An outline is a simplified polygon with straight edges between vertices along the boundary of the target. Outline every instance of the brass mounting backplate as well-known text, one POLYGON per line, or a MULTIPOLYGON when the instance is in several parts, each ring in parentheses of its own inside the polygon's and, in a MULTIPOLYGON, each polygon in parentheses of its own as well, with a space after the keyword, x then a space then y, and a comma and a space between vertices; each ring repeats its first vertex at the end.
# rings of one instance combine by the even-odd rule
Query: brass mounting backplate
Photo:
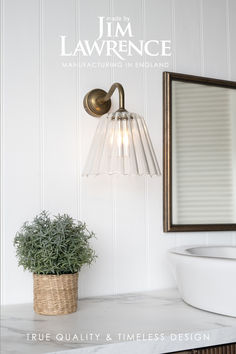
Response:
POLYGON ((90 91, 89 91, 84 98, 83 103, 85 109, 87 113, 95 117, 99 117, 105 114, 110 110, 111 106, 111 101, 110 99, 106 101, 102 102, 107 93, 107 92, 101 89, 94 89, 90 91))

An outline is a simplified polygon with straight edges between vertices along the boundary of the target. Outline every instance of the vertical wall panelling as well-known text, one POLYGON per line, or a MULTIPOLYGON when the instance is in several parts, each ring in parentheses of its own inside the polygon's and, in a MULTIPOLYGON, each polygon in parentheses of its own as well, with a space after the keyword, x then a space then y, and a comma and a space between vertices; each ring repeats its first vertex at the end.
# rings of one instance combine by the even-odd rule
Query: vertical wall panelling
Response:
MULTIPOLYGON (((204 61, 205 65, 204 75, 210 77, 223 78, 227 79, 229 76, 229 59, 228 55, 230 50, 228 40, 227 8, 227 0, 222 1, 220 0, 209 0, 207 1, 203 1, 203 28, 204 50, 204 61)), ((228 232, 222 232, 218 233, 209 233, 208 242, 222 244, 231 242, 232 238, 232 233, 228 232)))
MULTIPOLYGON (((1 125, 2 185, 3 192, 1 196, 3 241, 2 246, 3 303, 32 302, 32 276, 18 267, 12 242, 16 231, 24 221, 30 219, 44 207, 52 213, 66 212, 83 221, 96 233, 97 239, 93 241, 99 259, 90 267, 86 267, 80 272, 79 287, 80 297, 170 287, 175 286, 167 256, 167 250, 175 245, 199 243, 236 243, 236 233, 162 233, 162 177, 125 177, 113 176, 83 177, 82 171, 91 141, 97 126, 98 120, 88 115, 83 108, 83 96, 96 86, 107 90, 114 81, 122 82, 125 90, 127 110, 144 114, 158 159, 162 170, 162 71, 173 71, 236 80, 236 53, 235 28, 236 4, 234 0, 100 0, 33 0, 1 0, 1 49, 3 53, 1 64, 1 105, 2 121, 1 125), (72 51, 79 39, 93 42, 99 35, 98 16, 109 17, 130 17, 134 42, 142 39, 171 40, 172 57, 133 56, 123 62, 115 56, 98 55, 69 57, 60 57, 60 35, 66 35, 66 51, 72 51)), ((115 92, 113 98, 113 109, 117 108, 119 95, 115 92)))
MULTIPOLYGON (((0 219, 1 246, 1 272, 5 272, 5 255, 4 248, 5 250, 4 236, 3 238, 4 232, 4 223, 3 200, 4 197, 3 194, 4 193, 3 188, 3 176, 4 162, 3 158, 4 154, 4 144, 3 140, 4 136, 4 116, 3 97, 4 87, 3 83, 4 79, 3 74, 4 63, 3 56, 3 49, 4 45, 3 41, 4 35, 4 0, 0 0, 0 27, 1 25, 0 32, 0 54, 1 58, 0 63, 0 118, 1 123, 0 128, 1 139, 0 144, 0 159, 1 157, 0 166, 0 186, 1 190, 0 201, 0 210, 1 214, 0 219)), ((1 277, 1 299, 3 299, 3 287, 5 287, 5 278, 1 277)))
POLYGON ((76 200, 76 157, 77 159, 76 148, 77 144, 76 139, 76 81, 75 70, 71 70, 62 66, 63 59, 60 55, 60 36, 63 35, 67 36, 67 46, 75 46, 75 31, 74 0, 53 0, 49 1, 44 1, 43 12, 43 46, 42 50, 43 56, 43 98, 44 140, 44 196, 45 208, 53 213, 64 212, 72 214, 75 218, 77 209, 76 200), (55 14, 55 8, 57 8, 56 17, 55 14))
MULTIPOLYGON (((175 246, 175 234, 163 234, 162 221, 162 176, 155 177, 147 177, 148 190, 147 193, 148 198, 146 203, 146 213, 149 235, 149 288, 155 288, 170 287, 174 285, 167 257, 167 249, 175 246)), ((145 94, 145 118, 150 131, 152 141, 162 171, 162 75, 163 71, 172 71, 172 57, 152 57, 146 56, 147 69, 144 70, 146 82, 144 96, 145 94), (155 68, 150 67, 155 64, 155 68)), ((160 40, 171 40, 171 34, 172 20, 171 16, 172 10, 172 2, 169 0, 164 2, 161 0, 144 1, 145 11, 145 40, 153 39, 160 40)))
POLYGON ((175 17, 174 22, 175 26, 174 30, 175 34, 175 59, 176 71, 181 72, 193 74, 199 74, 201 69, 200 30, 199 31, 200 25, 199 0, 181 0, 175 3, 175 8, 174 15, 175 17), (196 16, 189 16, 190 13, 194 13, 196 16))
POLYGON ((226 14, 226 0, 210 0, 206 1, 203 1, 203 25, 204 31, 203 35, 204 37, 205 71, 205 75, 211 77, 223 78, 227 78, 228 74, 227 63, 227 37, 226 14))
MULTIPOLYGON (((81 138, 82 134, 81 129, 81 117, 79 109, 79 98, 81 90, 80 81, 80 69, 79 65, 80 61, 80 52, 76 59, 76 66, 75 71, 76 81, 75 96, 76 104, 75 109, 76 131, 75 133, 76 143, 75 147, 76 153, 75 152, 76 158, 75 164, 76 166, 76 218, 80 220, 82 216, 81 203, 81 177, 82 173, 81 158, 81 138)), ((80 31, 80 23, 79 19, 80 9, 80 0, 74 0, 75 2, 75 43, 78 43, 79 39, 80 31)))
MULTIPOLYGON (((196 74, 200 74, 201 70, 201 58, 200 17, 201 15, 198 0, 182 0, 174 2, 173 21, 174 24, 173 29, 175 44, 175 57, 174 63, 176 72, 180 72, 196 74), (189 16, 189 13, 194 13, 196 16, 189 16)), ((192 243, 205 243, 207 239, 207 233, 196 233, 191 235, 191 240, 189 233, 176 234, 176 245, 192 243)))
MULTIPOLYGON (((95 264, 82 270, 80 277, 80 295, 84 296, 100 294, 110 294, 114 292, 113 279, 113 227, 112 204, 112 181, 110 176, 81 177, 81 193, 82 219, 86 221, 89 228, 93 229, 97 236, 97 238, 94 243, 98 256, 95 264)), ((100 56, 93 54, 94 55, 85 57, 81 55, 79 64, 83 65, 80 70, 80 85, 81 89, 79 93, 79 108, 81 123, 81 168, 83 168, 94 133, 98 123, 98 119, 90 116, 86 113, 83 107, 83 97, 90 89, 99 88, 108 90, 111 84, 111 69, 103 64, 111 60, 103 54, 100 56)), ((86 39, 92 42, 99 36, 99 16, 109 17, 109 0, 96 1, 92 0, 85 1, 81 0, 79 8, 79 19, 80 29, 79 38, 83 40, 86 39)))
MULTIPOLYGON (((235 67, 236 59, 236 48, 235 44, 236 24, 235 18, 236 14, 236 2, 233 0, 226 0, 226 11, 227 31, 228 59, 228 66, 229 64, 228 71, 229 79, 235 81, 236 81, 236 65, 235 67)), ((233 232, 233 242, 235 246, 236 244, 236 232, 233 232)))
MULTIPOLYGON (((204 76, 205 74, 205 64, 204 45, 204 32, 203 13, 203 0, 199 0, 199 4, 198 2, 199 8, 199 26, 200 44, 200 72, 201 76, 204 76)), ((209 232, 206 232, 206 244, 208 244, 209 236, 209 232)))
MULTIPOLYGON (((117 256, 117 292, 137 291, 146 288, 146 239, 145 216, 145 182, 144 177, 123 177, 118 176, 116 180, 116 187, 117 191, 116 196, 116 210, 117 256)), ((138 55, 134 55, 127 60, 130 64, 130 68, 126 67, 124 62, 120 64, 122 68, 116 67, 114 70, 114 81, 119 81, 124 87, 126 94, 126 107, 128 111, 136 112, 143 114, 144 101, 143 100, 143 68, 135 69, 135 62, 144 61, 138 55)), ((130 1, 122 0, 118 2, 113 0, 113 16, 124 16, 129 17, 132 28, 133 39, 141 39, 143 35, 142 20, 142 0, 130 1)), ((115 64, 120 62, 119 58, 114 58, 115 64)))
MULTIPOLYGON (((145 216, 144 223, 145 221, 146 249, 146 286, 148 290, 150 287, 150 236, 149 217, 148 219, 149 211, 149 176, 145 176, 145 187, 144 185, 145 191, 145 216)), ((146 124, 148 124, 147 109, 147 72, 144 67, 143 72, 143 101, 144 105, 143 110, 144 116, 146 120, 146 124)), ((146 40, 146 5, 145 0, 142 0, 141 6, 142 16, 142 26, 143 32, 142 36, 143 40, 146 40)), ((146 52, 144 55, 143 61, 146 66, 147 61, 146 58, 146 52)))
POLYGON ((201 71, 201 76, 204 76, 205 68, 204 44, 204 27, 203 20, 203 0, 200 0, 199 3, 199 21, 200 29, 199 27, 200 35, 200 44, 201 62, 201 68, 200 73, 201 71))
POLYGON ((112 184, 111 186, 112 190, 112 258, 113 256, 112 263, 112 280, 113 294, 117 294, 118 293, 117 286, 117 271, 119 264, 117 254, 117 225, 116 216, 117 212, 116 203, 117 195, 117 191, 116 184, 117 186, 116 176, 114 175, 111 180, 112 184))
POLYGON ((227 13, 228 27, 229 44, 230 64, 230 72, 231 78, 229 79, 236 81, 236 65, 235 67, 236 59, 236 48, 235 43, 236 23, 235 19, 236 13, 236 2, 233 0, 226 0, 227 2, 227 7, 228 15, 227 13))
MULTIPOLYGON (((111 180, 112 186, 111 184, 112 192, 112 240, 113 244, 112 255, 113 255, 112 268, 113 274, 112 272, 113 284, 113 293, 116 294, 118 293, 117 282, 117 273, 119 265, 119 263, 117 255, 117 202, 116 204, 117 198, 117 176, 113 175, 111 180)), ((115 60, 114 54, 113 53, 111 61, 113 65, 113 66, 110 71, 110 79, 111 83, 115 83, 115 70, 114 66, 115 60)), ((114 0, 109 0, 109 16, 112 17, 114 13, 114 0)), ((115 106, 116 107, 118 103, 117 94, 113 95, 113 96, 112 105, 112 109, 113 111, 115 106)), ((114 26, 112 29, 112 38, 114 41, 114 26)))
POLYGON ((43 15, 43 10, 44 0, 38 0, 39 8, 38 7, 39 25, 39 36, 38 40, 39 50, 38 81, 39 85, 38 92, 38 108, 39 122, 39 126, 40 158, 40 209, 44 211, 44 110, 43 89, 44 85, 43 76, 43 48, 44 50, 43 41, 44 35, 43 31, 44 27, 43 20, 44 20, 43 15))
POLYGON ((3 178, 3 202, 4 246, 3 250, 4 258, 3 272, 4 276, 3 289, 3 302, 8 303, 32 301, 32 275, 17 267, 17 262, 13 245, 13 238, 18 228, 27 220, 33 217, 40 209, 40 172, 39 129, 38 100, 39 76, 39 19, 38 15, 39 7, 37 1, 25 0, 20 1, 10 0, 4 2, 4 94, 4 130, 3 149, 4 153, 3 160, 4 165, 3 178))
MULTIPOLYGON (((172 57, 171 55, 172 61, 172 71, 175 72, 176 72, 176 45, 175 30, 176 26, 175 25, 175 16, 176 18, 175 11, 175 6, 176 8, 175 2, 176 2, 175 0, 171 0, 171 34, 172 52, 172 57)), ((175 233, 174 238, 175 236, 175 246, 179 245, 178 244, 178 237, 175 233)))
MULTIPOLYGON (((225 0, 226 4, 225 2, 226 9, 225 7, 226 21, 226 35, 227 61, 227 66, 228 80, 231 80, 231 75, 232 77, 231 70, 231 53, 230 46, 231 48, 230 41, 230 25, 229 4, 229 0, 225 0)), ((232 232, 232 242, 233 244, 236 240, 235 232, 232 232)))
POLYGON ((228 80, 231 80, 231 61, 230 44, 230 24, 229 7, 229 0, 225 0, 225 6, 226 24, 226 40, 227 58, 227 66, 228 80))

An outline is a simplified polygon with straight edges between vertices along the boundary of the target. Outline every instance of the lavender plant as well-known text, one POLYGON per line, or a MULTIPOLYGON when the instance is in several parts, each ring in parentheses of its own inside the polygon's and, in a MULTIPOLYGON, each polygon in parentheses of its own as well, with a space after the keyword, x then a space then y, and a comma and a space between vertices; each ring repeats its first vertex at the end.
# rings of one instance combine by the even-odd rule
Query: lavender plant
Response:
POLYGON ((88 230, 86 224, 79 221, 76 221, 67 214, 55 216, 51 219, 47 211, 43 211, 34 218, 32 222, 25 222, 22 227, 16 235, 14 239, 14 245, 16 248, 16 254, 19 266, 23 266, 24 269, 37 274, 53 274, 58 275, 78 272, 84 264, 90 265, 96 257, 94 250, 90 246, 89 240, 96 235, 88 230))

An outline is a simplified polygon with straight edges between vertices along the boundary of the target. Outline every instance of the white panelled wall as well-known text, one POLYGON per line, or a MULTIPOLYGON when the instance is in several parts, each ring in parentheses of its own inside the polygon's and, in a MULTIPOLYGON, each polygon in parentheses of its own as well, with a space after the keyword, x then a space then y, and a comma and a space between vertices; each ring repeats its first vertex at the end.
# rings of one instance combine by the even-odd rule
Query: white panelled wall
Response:
MULTIPOLYGON (((93 243, 98 255, 97 261, 89 268, 84 268, 80 274, 79 289, 80 297, 163 288, 175 286, 167 257, 167 249, 181 244, 214 243, 236 244, 236 232, 204 233, 174 233, 164 234, 162 230, 162 178, 105 176, 88 178, 81 177, 81 173, 92 137, 97 125, 97 120, 87 115, 83 108, 83 98, 86 92, 97 87, 108 89, 113 82, 120 81, 125 88, 127 109, 145 116, 160 164, 162 164, 162 69, 108 68, 104 69, 63 68, 61 64, 59 36, 63 34, 68 37, 69 45, 74 46, 79 38, 93 40, 98 36, 97 16, 129 16, 136 39, 172 39, 172 55, 168 60, 169 67, 164 70, 236 80, 236 0, 46 0, 1 0, 1 46, 3 53, 1 64, 2 80, 2 195, 2 299, 4 304, 32 302, 32 275, 18 268, 13 245, 14 235, 25 220, 29 220, 43 208, 53 213, 67 213, 86 222, 98 237, 93 243)), ((107 61, 107 57, 94 57, 78 57, 76 62, 97 61, 107 61)), ((133 61, 141 61, 140 57, 132 57, 133 61)), ((113 102, 117 105, 117 93, 113 102)), ((149 62, 155 59, 146 58, 149 62)))

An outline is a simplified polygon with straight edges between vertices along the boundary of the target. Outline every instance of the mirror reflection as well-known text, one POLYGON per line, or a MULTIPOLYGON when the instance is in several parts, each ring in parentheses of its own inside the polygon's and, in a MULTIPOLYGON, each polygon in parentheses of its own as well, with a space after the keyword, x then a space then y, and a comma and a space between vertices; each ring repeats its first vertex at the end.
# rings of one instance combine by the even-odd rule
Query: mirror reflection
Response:
POLYGON ((227 224, 236 222, 236 90, 231 88, 173 80, 171 84, 172 97, 171 128, 172 158, 171 162, 172 176, 172 224, 227 224))

